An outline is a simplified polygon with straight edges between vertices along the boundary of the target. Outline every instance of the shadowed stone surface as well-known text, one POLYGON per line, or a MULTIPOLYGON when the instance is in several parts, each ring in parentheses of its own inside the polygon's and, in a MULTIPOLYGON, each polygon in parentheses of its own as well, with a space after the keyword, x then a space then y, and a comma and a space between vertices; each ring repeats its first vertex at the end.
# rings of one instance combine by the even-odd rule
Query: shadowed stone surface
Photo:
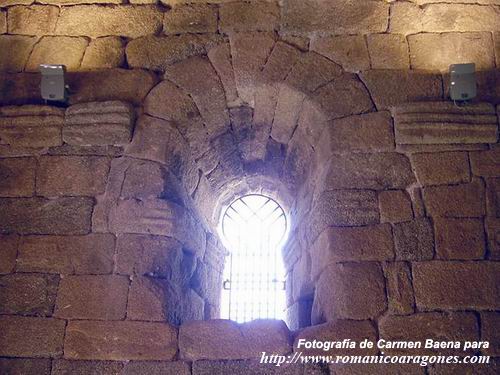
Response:
POLYGON ((66 329, 65 344, 65 357, 69 359, 127 360, 172 360, 177 350, 177 330, 168 324, 143 322, 123 321, 112 322, 100 321, 71 321, 66 329))
POLYGON ((182 358, 191 360, 210 359, 238 359, 259 358, 263 350, 275 354, 288 354, 291 350, 289 332, 284 322, 268 320, 258 320, 247 323, 241 324, 226 320, 210 320, 212 321, 187 323, 180 327, 179 339, 180 354, 182 358), (224 337, 224 341, 220 341, 220 337, 224 337))

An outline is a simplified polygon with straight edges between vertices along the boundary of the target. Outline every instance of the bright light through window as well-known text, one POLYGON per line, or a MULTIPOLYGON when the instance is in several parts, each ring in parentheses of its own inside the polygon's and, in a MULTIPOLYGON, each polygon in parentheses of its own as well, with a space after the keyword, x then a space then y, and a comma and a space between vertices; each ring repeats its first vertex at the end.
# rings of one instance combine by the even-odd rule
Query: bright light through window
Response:
POLYGON ((284 243, 287 224, 286 217, 282 208, 273 199, 260 195, 248 195, 237 200, 228 207, 222 219, 222 232, 230 254, 225 265, 221 312, 222 318, 230 319, 239 322, 268 318, 273 319, 284 319, 285 299, 284 270, 281 254, 281 247, 284 243))

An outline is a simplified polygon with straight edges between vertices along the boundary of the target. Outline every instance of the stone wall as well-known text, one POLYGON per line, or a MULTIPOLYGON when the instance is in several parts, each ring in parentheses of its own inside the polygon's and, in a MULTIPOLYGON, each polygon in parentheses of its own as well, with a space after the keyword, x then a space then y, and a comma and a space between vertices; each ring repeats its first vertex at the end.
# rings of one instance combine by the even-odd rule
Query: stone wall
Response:
MULTIPOLYGON (((260 373, 359 373, 360 367, 275 368, 255 363, 261 351, 292 354, 297 337, 336 339, 394 339, 489 340, 493 347, 482 353, 498 357, 500 296, 500 148, 498 144, 500 2, 493 0, 451 2, 430 1, 253 1, 249 2, 149 0, 3 0, 0 5, 0 51, 0 82, 0 372, 9 374, 260 373), (278 322, 256 322, 238 326, 227 321, 208 320, 219 316, 219 294, 225 253, 216 230, 221 211, 236 195, 262 191, 282 203, 293 224, 283 257, 287 270, 287 327, 278 322), (43 105, 39 96, 38 63, 66 63, 71 94, 67 108, 43 105), (473 61, 478 65, 478 100, 461 108, 448 101, 448 64, 473 61)), ((382 368, 372 366, 369 373, 471 373, 470 367, 382 368)), ((495 357, 490 365, 472 371, 497 372, 495 357)))

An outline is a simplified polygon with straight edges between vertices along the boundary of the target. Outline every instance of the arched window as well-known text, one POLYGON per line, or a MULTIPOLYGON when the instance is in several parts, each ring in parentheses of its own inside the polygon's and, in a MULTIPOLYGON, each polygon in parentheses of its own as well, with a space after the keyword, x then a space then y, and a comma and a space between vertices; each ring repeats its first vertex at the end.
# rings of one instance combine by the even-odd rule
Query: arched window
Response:
POLYGON ((287 230, 287 221, 284 211, 277 202, 268 197, 260 195, 247 195, 236 200, 228 207, 223 216, 221 225, 223 236, 230 253, 225 265, 221 312, 222 317, 240 322, 263 318, 278 319, 284 319, 285 295, 284 270, 281 253, 281 247, 284 243, 287 230))

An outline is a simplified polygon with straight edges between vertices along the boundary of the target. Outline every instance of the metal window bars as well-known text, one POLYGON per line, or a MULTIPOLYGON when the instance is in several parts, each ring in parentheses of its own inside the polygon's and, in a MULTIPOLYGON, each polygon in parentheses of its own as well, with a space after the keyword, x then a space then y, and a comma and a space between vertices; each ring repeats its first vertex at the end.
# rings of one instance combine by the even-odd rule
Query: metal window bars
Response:
POLYGON ((222 232, 230 252, 229 258, 225 267, 221 309, 223 318, 227 318, 238 322, 244 322, 255 319, 269 318, 274 319, 283 319, 285 306, 284 269, 282 261, 280 248, 283 244, 287 226, 287 220, 284 212, 280 205, 270 198, 255 194, 242 197, 233 202, 227 209, 222 220, 222 232))

